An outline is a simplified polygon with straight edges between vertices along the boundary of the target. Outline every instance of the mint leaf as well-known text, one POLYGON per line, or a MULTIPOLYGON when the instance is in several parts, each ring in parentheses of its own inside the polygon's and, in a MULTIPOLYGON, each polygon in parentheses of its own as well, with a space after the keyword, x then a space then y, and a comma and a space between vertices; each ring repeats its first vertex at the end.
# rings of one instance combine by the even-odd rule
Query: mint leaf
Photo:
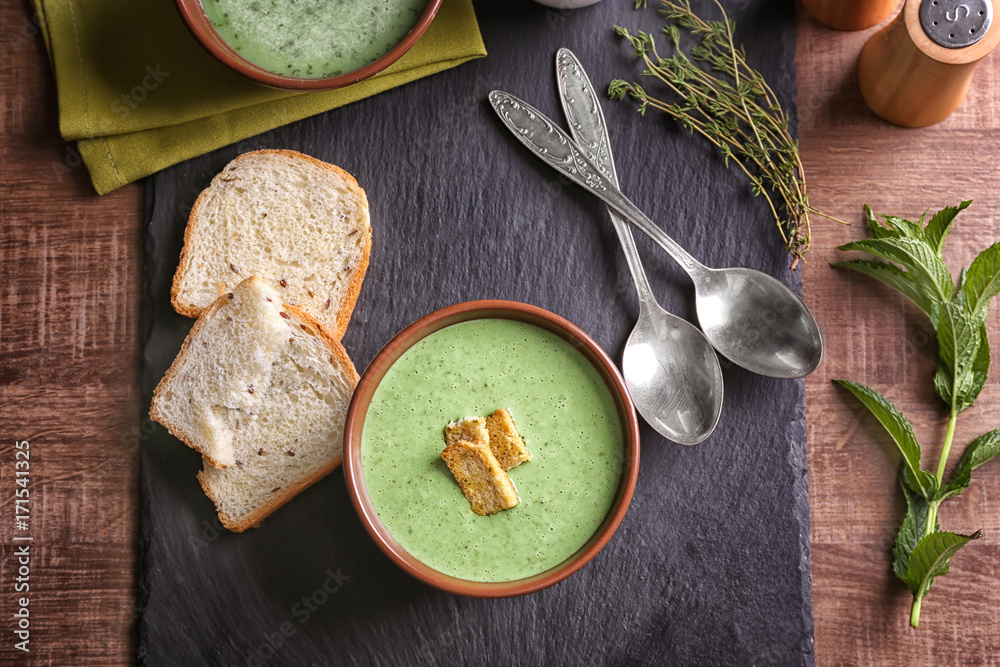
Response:
POLYGON ((967 312, 960 296, 945 305, 940 309, 937 325, 937 335, 939 346, 939 359, 934 380, 935 388, 942 399, 956 413, 961 411, 973 403, 978 394, 976 372, 981 369, 982 360, 979 354, 982 340, 980 324, 967 312))
POLYGON ((937 212, 932 218, 924 230, 924 237, 938 255, 941 256, 944 242, 947 235, 954 220, 958 213, 968 207, 972 202, 972 200, 962 201, 957 207, 947 207, 937 212))
MULTIPOLYGON (((927 531, 927 527, 929 512, 929 504, 928 500, 911 490, 907 473, 908 469, 905 464, 901 464, 898 476, 899 482, 907 502, 907 511, 898 533, 893 550, 894 559, 893 568, 895 575, 905 583, 911 554, 927 531)), ((939 530, 939 525, 935 517, 934 531, 939 530)))
POLYGON ((971 369, 973 377, 972 385, 968 395, 968 404, 972 405, 984 387, 988 377, 988 373, 991 361, 988 334, 985 325, 981 324, 979 330, 980 341, 977 355, 972 365, 971 369))
POLYGON ((899 217, 897 216, 887 215, 883 217, 887 226, 902 235, 920 239, 923 238, 923 231, 921 225, 899 217))
POLYGON ((908 298, 924 311, 932 320, 936 320, 937 314, 937 304, 925 294, 920 285, 912 279, 908 273, 894 264, 876 260, 855 259, 830 264, 835 267, 852 269, 874 278, 894 289, 908 298))
POLYGON ((971 468, 966 470, 957 470, 951 481, 947 484, 943 485, 938 491, 934 499, 936 503, 958 495, 971 484, 971 468))
POLYGON ((971 479, 967 478, 963 480, 958 480, 956 477, 956 480, 942 486, 937 493, 934 500, 939 502, 958 495, 969 485, 971 479))
POLYGON ((945 531, 939 531, 923 537, 914 549, 909 560, 905 582, 911 593, 917 598, 923 597, 928 592, 936 577, 949 573, 951 559, 955 553, 969 542, 982 536, 981 530, 970 536, 965 536, 945 531))
POLYGON ((909 270, 912 279, 922 286, 928 297, 942 303, 951 301, 955 290, 953 280, 943 261, 923 239, 904 236, 898 234, 896 236, 856 241, 838 247, 844 251, 861 251, 901 265, 909 270))
POLYGON ((993 430, 974 439, 967 447, 960 461, 950 482, 939 490, 935 500, 940 501, 957 495, 970 484, 972 471, 979 466, 1000 455, 1000 430, 993 430))
POLYGON ((973 317, 984 321, 990 300, 1000 293, 1000 243, 994 243, 979 254, 969 267, 962 290, 966 307, 973 317))
POLYGON ((969 444, 959 463, 958 468, 968 467, 970 472, 992 459, 1000 455, 1000 430, 995 429, 984 434, 978 437, 969 444))
POLYGON ((890 402, 877 392, 866 386, 846 380, 835 380, 833 381, 847 389, 880 421, 897 445, 908 468, 908 480, 910 487, 924 498, 931 499, 937 491, 938 483, 934 475, 920 469, 921 449, 910 423, 890 402))
POLYGON ((923 238, 922 217, 920 223, 915 223, 896 216, 884 216, 885 226, 879 222, 869 205, 865 204, 865 215, 872 238, 893 238, 901 235, 916 238, 923 238))
POLYGON ((895 236, 893 230, 885 228, 879 223, 877 218, 868 204, 865 204, 864 207, 866 219, 869 228, 869 232, 873 239, 895 236))

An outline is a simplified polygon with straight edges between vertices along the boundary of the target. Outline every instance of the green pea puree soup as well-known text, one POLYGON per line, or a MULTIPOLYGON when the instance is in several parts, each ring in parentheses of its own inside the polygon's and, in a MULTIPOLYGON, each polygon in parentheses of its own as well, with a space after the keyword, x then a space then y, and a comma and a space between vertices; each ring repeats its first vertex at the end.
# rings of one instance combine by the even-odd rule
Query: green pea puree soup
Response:
POLYGON ((322 78, 344 74, 360 69, 389 52, 412 30, 426 9, 427 0, 201 0, 205 13, 220 36, 246 60, 268 71, 301 78, 322 78))
POLYGON ((361 444, 363 477, 372 503, 387 531, 414 557, 438 571, 466 580, 481 582, 511 581, 539 574, 563 562, 588 542, 608 515, 621 479, 623 463, 623 431, 614 398, 593 364, 568 342, 539 326, 492 317, 450 325, 418 341, 391 366, 375 390, 365 418, 361 444), (502 407, 508 408, 533 457, 508 471, 521 503, 489 517, 475 514, 440 455, 444 445, 444 426, 467 416, 485 416, 502 407))

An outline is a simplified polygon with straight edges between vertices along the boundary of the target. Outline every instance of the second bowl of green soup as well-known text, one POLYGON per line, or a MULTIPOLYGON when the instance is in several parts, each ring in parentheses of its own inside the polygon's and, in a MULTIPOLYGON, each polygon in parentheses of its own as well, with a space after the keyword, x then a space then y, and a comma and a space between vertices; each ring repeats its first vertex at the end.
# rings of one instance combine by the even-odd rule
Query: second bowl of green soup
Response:
POLYGON ((417 41, 433 20, 442 0, 177 0, 180 12, 195 37, 223 64, 257 82, 276 88, 302 90, 327 90, 355 83, 381 71, 397 60, 417 41))
POLYGON ((448 307, 422 318, 393 338, 369 365, 354 395, 345 430, 344 470, 352 500, 369 534, 394 562, 415 577, 446 591, 480 597, 504 597, 531 592, 554 584, 581 568, 603 547, 618 526, 631 499, 638 469, 639 439, 635 412, 616 367, 591 338, 566 320, 540 308, 508 301, 475 301, 448 307), (493 461, 460 482, 441 456, 448 425, 470 417, 485 417, 505 408, 531 457, 504 471, 493 461), (473 511, 467 484, 475 493, 491 485, 475 476, 495 474, 510 488, 517 504, 485 513, 473 511))

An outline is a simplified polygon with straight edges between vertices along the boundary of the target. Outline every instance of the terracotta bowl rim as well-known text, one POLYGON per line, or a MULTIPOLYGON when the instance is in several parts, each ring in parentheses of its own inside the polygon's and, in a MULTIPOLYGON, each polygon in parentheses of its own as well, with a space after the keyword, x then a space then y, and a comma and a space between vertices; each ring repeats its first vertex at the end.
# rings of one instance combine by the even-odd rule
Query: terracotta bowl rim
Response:
POLYGON ((258 83, 274 88, 286 90, 309 91, 330 90, 350 85, 371 77, 387 68, 399 59, 420 39, 435 17, 444 0, 429 0, 423 14, 411 31, 387 53, 362 68, 336 76, 321 78, 304 78, 287 76, 267 70, 246 60, 219 35, 204 12, 201 0, 176 0, 176 4, 185 24, 201 45, 223 64, 240 74, 258 83))
POLYGON ((415 321, 393 337, 374 358, 362 376, 349 408, 345 428, 343 469, 352 503, 367 532, 379 547, 395 564, 415 578, 444 591, 472 597, 491 598, 510 597, 534 592, 556 584, 582 568, 606 545, 622 521, 633 495, 638 473, 640 447, 638 419, 624 382, 611 358, 592 338, 571 322, 547 310, 520 302, 497 300, 479 300, 460 303, 437 310, 415 321), (434 570, 406 552, 382 524, 367 495, 361 461, 361 437, 364 421, 372 395, 387 371, 404 352, 421 339, 450 325, 472 320, 497 318, 521 321, 538 326, 558 335, 578 348, 598 370, 615 399, 623 431, 623 470, 615 500, 604 521, 587 543, 565 561, 546 571, 524 579, 502 582, 478 582, 461 579, 434 570))

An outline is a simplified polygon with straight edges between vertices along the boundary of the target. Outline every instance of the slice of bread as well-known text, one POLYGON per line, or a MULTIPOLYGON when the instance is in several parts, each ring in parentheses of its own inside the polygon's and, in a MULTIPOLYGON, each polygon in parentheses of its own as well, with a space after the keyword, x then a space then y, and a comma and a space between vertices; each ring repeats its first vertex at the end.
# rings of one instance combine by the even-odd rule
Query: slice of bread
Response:
POLYGON ((296 307, 282 304, 279 293, 253 276, 218 298, 195 323, 176 359, 154 392, 149 416, 203 455, 206 464, 198 479, 217 507, 221 523, 237 533, 252 527, 291 498, 333 470, 342 461, 343 433, 348 406, 359 377, 343 347, 326 332, 322 325, 296 307))
POLYGON ((368 264, 372 242, 367 197, 352 176, 340 168, 290 150, 259 150, 238 156, 218 174, 196 200, 188 220, 180 262, 172 283, 171 298, 174 308, 183 315, 196 318, 225 291, 249 276, 258 276, 278 291, 284 304, 296 305, 322 323, 337 341, 342 337, 352 314, 368 264))

